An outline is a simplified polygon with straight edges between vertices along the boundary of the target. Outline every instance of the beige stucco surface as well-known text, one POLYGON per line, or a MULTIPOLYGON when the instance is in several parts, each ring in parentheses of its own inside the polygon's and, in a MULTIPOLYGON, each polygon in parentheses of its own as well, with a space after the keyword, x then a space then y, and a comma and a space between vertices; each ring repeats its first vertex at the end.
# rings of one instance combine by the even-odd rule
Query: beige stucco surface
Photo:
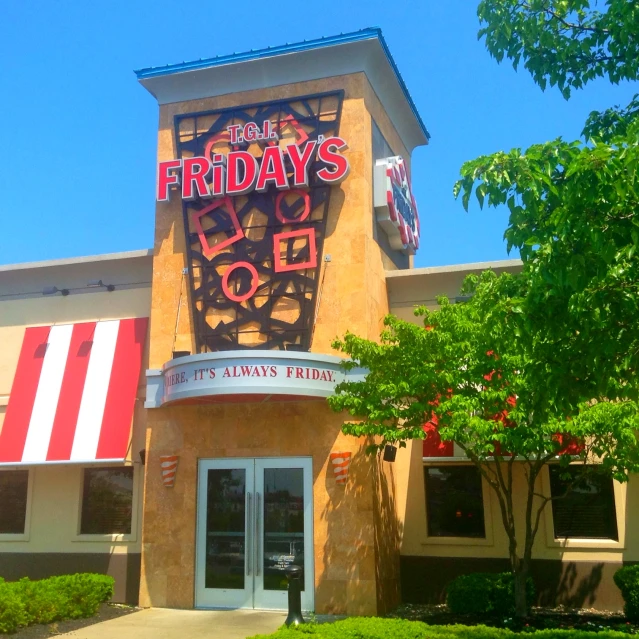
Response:
MULTIPOLYGON (((426 502, 424 489, 422 449, 421 442, 414 442, 406 449, 398 451, 397 467, 398 471, 398 501, 403 528, 401 551, 403 555, 417 556, 421 555, 447 557, 508 557, 507 542, 496 497, 490 488, 484 483, 484 505, 486 525, 486 540, 431 538, 427 532, 426 502)), ((635 476, 626 484, 615 483, 615 495, 619 541, 605 540, 570 540, 560 543, 553 538, 552 513, 549 507, 545 512, 534 549, 534 557, 538 559, 551 559, 569 561, 606 561, 610 562, 637 561, 639 557, 639 523, 633 515, 639 505, 639 492, 635 476)), ((515 493, 524 494, 523 468, 519 467, 515 474, 515 493)), ((549 486, 545 473, 538 485, 540 493, 549 494, 549 486)), ((517 524, 520 531, 523 526, 523 506, 517 524)), ((426 462, 437 465, 436 461, 426 462)))
POLYGON ((18 536, 0 535, 0 552, 35 553, 104 553, 117 554, 131 552, 140 552, 142 478, 143 468, 136 462, 134 473, 134 485, 133 518, 131 535, 79 535, 80 525, 82 479, 83 467, 67 465, 49 465, 33 466, 29 468, 29 497, 27 505, 27 522, 25 535, 20 538, 18 536))

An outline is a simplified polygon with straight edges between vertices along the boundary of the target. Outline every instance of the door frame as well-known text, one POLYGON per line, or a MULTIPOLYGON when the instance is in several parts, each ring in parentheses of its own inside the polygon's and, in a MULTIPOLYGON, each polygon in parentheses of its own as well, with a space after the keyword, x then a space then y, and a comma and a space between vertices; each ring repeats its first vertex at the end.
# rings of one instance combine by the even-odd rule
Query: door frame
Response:
POLYGON ((195 608, 287 610, 288 591, 264 591, 262 579, 258 579, 263 573, 263 529, 264 519, 263 470, 267 468, 302 468, 304 487, 304 527, 305 531, 304 548, 305 580, 302 595, 302 608, 305 612, 314 610, 314 511, 313 488, 313 457, 239 457, 235 458, 199 458, 198 465, 196 495, 196 525, 194 597, 195 608), (207 502, 206 504, 208 471, 212 469, 245 469, 245 564, 244 568, 245 584, 244 590, 205 589, 207 502), (260 489, 260 518, 256 519, 258 485, 260 489), (256 575, 257 561, 261 561, 260 575, 256 575), (256 545, 257 531, 260 543, 256 545), (258 471, 262 475, 258 483, 258 471))

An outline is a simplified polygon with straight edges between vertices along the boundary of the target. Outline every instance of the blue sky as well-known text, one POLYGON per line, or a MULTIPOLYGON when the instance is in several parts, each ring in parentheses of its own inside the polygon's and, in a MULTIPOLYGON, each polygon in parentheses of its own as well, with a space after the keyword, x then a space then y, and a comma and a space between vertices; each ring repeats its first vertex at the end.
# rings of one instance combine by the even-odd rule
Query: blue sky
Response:
POLYGON ((2 154, 0 177, 0 260, 1 264, 121 251, 152 247, 153 231, 157 111, 155 100, 136 82, 133 69, 191 60, 356 30, 368 26, 380 26, 398 66, 432 136, 431 146, 414 151, 413 180, 422 223, 422 238, 417 267, 508 258, 502 238, 507 219, 505 212, 472 210, 468 215, 451 193, 462 163, 479 155, 561 137, 576 139, 589 111, 628 101, 637 85, 610 86, 606 81, 596 82, 566 102, 555 89, 541 92, 523 69, 516 74, 509 64, 497 65, 477 39, 476 0, 394 0, 347 0, 337 3, 301 2, 272 6, 250 0, 241 3, 148 1, 10 0, 4 3, 0 31, 0 143, 2 154))

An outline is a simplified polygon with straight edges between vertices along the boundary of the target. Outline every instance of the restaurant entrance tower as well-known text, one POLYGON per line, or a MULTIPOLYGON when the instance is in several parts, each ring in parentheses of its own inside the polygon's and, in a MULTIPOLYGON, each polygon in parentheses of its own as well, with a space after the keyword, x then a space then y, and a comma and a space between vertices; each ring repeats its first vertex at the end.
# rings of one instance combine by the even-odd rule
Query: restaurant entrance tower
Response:
POLYGON ((159 101, 158 172, 147 395, 146 464, 165 473, 146 472, 140 605, 179 607, 236 607, 278 609, 286 608, 285 569, 293 563, 303 567, 304 609, 337 614, 376 614, 399 602, 399 532, 392 468, 364 452, 370 441, 343 436, 340 429, 344 416, 333 414, 324 400, 345 377, 330 341, 348 331, 376 339, 388 307, 385 271, 409 268, 419 241, 419 219, 410 187, 410 155, 414 147, 427 143, 428 135, 378 29, 371 30, 250 53, 137 71, 138 79, 159 101))

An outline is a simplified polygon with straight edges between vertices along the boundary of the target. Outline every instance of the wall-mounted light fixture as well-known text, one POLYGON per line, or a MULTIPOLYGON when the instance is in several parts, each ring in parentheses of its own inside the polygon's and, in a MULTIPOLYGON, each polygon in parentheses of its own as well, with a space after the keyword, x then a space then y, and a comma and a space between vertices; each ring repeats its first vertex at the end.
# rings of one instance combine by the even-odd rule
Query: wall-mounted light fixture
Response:
POLYGON ((332 464, 336 483, 342 485, 346 484, 348 477, 352 453, 350 452, 336 452, 329 455, 331 464, 332 464))
POLYGON ((109 293, 115 290, 115 285, 111 284, 104 284, 100 278, 96 280, 91 280, 87 282, 87 288, 98 288, 105 287, 109 293))
POLYGON ((384 449, 383 456, 383 460, 391 463, 395 461, 397 451, 397 447, 393 445, 387 444, 384 449))
POLYGON ((59 289, 55 286, 48 286, 43 288, 42 294, 46 296, 49 295, 53 295, 59 292, 62 296, 66 296, 70 294, 68 289, 59 289))
POLYGON ((164 487, 174 487, 179 457, 178 455, 165 455, 160 457, 160 464, 163 483, 164 487))

